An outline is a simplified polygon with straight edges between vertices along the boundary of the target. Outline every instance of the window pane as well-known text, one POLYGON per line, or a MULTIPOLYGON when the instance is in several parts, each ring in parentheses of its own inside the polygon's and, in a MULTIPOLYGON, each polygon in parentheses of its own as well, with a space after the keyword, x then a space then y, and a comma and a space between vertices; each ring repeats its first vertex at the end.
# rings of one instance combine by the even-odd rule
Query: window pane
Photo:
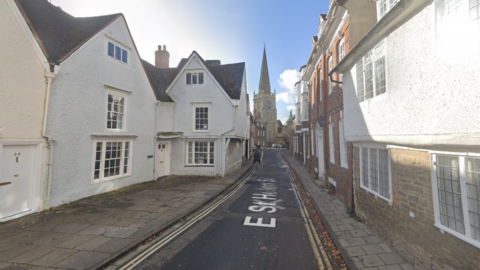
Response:
POLYGON ((197 73, 192 73, 192 84, 197 84, 197 75, 198 77, 197 73))
POLYGON ((384 149, 380 149, 378 150, 379 158, 379 194, 387 198, 390 198, 389 174, 388 163, 388 150, 384 149))
POLYGON ((437 166, 437 174, 438 192, 444 199, 444 201, 439 200, 440 215, 442 224, 452 229, 461 233, 465 233, 463 212, 462 207, 459 173, 459 164, 458 157, 444 156, 438 155, 436 164, 437 166))
POLYGON ((122 62, 127 63, 128 63, 128 55, 127 51, 122 49, 122 62))
POLYGON ((202 84, 204 83, 204 73, 199 73, 199 82, 197 83, 202 84))
POLYGON ((97 142, 96 147, 95 159, 94 172, 94 179, 99 179, 100 177, 100 170, 102 155, 102 151, 103 143, 101 142, 97 142))
POLYGON ((362 182, 363 186, 369 188, 369 180, 368 173, 369 175, 368 162, 368 148, 361 148, 362 154, 362 182))
POLYGON ((360 102, 364 101, 364 77, 363 62, 363 58, 359 61, 357 62, 356 67, 356 73, 357 89, 356 94, 357 92, 357 98, 358 102, 360 102))
POLYGON ((386 4, 386 0, 379 0, 377 5, 379 10, 379 14, 381 18, 385 13, 387 8, 386 4))
POLYGON ((208 130, 208 107, 196 107, 195 110, 195 130, 208 130))
POLYGON ((191 73, 187 73, 186 76, 186 84, 191 84, 191 73))
POLYGON ((108 42, 108 54, 109 56, 114 57, 114 44, 110 42, 108 42))
POLYGON ((375 48, 375 86, 376 90, 375 95, 379 95, 385 93, 386 87, 386 82, 385 61, 385 42, 383 42, 375 48))
POLYGON ((130 144, 129 142, 125 142, 124 159, 124 165, 123 163, 124 168, 124 172, 123 172, 124 174, 128 173, 128 162, 130 150, 129 148, 130 144))
POLYGON ((117 60, 121 60, 121 48, 117 46, 115 46, 115 57, 117 60))
POLYGON ((110 129, 123 129, 124 115, 125 98, 108 94, 107 113, 107 128, 110 129))
POLYGON ((370 189, 376 192, 378 192, 378 173, 377 154, 378 149, 369 149, 370 173, 370 189))
POLYGON ((470 220, 470 226, 472 238, 480 242, 480 159, 476 158, 466 158, 466 166, 467 184, 466 182, 468 205, 468 212, 470 220))
POLYGON ((364 57, 365 79, 365 100, 367 100, 373 97, 373 72, 372 55, 372 51, 371 51, 367 53, 368 54, 364 57))

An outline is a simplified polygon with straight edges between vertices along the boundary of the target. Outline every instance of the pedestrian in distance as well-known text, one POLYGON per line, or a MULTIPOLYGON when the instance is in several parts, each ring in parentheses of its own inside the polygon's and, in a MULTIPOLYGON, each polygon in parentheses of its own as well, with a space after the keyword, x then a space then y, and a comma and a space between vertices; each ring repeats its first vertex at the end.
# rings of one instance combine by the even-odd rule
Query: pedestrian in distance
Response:
POLYGON ((260 152, 257 150, 259 149, 257 149, 254 154, 254 163, 259 162, 257 163, 261 164, 261 159, 260 159, 261 157, 260 152))

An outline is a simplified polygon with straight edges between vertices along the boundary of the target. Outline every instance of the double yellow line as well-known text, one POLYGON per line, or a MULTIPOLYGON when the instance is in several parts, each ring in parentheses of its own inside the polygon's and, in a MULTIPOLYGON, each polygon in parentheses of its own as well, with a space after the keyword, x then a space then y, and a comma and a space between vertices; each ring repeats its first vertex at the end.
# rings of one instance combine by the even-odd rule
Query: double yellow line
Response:
POLYGON ((160 240, 144 251, 136 256, 127 263, 120 267, 119 270, 128 270, 132 269, 146 259, 151 255, 174 239, 176 237, 191 227, 214 210, 234 194, 252 177, 256 170, 255 168, 250 174, 227 195, 205 209, 200 213, 196 216, 183 225, 164 237, 160 240))
POLYGON ((314 253, 316 258, 319 269, 322 270, 326 269, 331 270, 333 269, 331 265, 330 261, 327 255, 315 228, 311 220, 307 209, 301 198, 300 192, 294 182, 294 178, 288 164, 283 158, 282 160, 288 172, 294 192, 299 203, 300 209, 301 214, 304 220, 304 225, 312 247, 314 253))

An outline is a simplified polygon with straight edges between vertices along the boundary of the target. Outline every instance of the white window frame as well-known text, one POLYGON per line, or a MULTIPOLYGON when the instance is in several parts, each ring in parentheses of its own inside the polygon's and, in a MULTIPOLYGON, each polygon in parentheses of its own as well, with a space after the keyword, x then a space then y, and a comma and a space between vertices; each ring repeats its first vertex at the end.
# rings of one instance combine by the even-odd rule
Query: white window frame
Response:
POLYGON ((480 159, 480 154, 474 153, 464 153, 442 152, 437 152, 431 151, 431 172, 432 190, 435 222, 434 226, 440 229, 442 232, 446 232, 480 249, 480 241, 473 239, 471 230, 470 221, 467 185, 466 160, 468 158, 473 158, 480 159), (437 160, 439 155, 454 157, 458 158, 459 171, 460 191, 462 207, 462 211, 464 226, 464 234, 442 224, 440 212, 439 194, 438 190, 439 186, 437 178, 437 160))
POLYGON ((329 159, 331 164, 335 164, 334 141, 334 136, 333 123, 330 123, 328 127, 329 129, 329 159))
POLYGON ((386 148, 378 147, 369 147, 362 146, 360 149, 360 187, 365 190, 371 193, 377 197, 381 198, 392 204, 392 189, 391 170, 391 166, 390 149, 386 148), (377 184, 380 191, 380 175, 379 162, 380 158, 379 150, 387 151, 388 178, 389 198, 384 196, 370 187, 372 175, 371 174, 371 159, 370 150, 377 150, 376 159, 377 173, 376 177, 378 181, 377 184), (368 180, 367 178, 368 187, 364 183, 364 162, 368 163, 367 164, 367 174, 368 180), (363 156, 366 149, 367 151, 367 160, 365 160, 363 156))
POLYGON ((114 59, 114 60, 127 65, 129 64, 130 56, 129 57, 130 50, 124 46, 117 43, 119 42, 115 42, 111 40, 107 40, 106 50, 106 54, 109 58, 114 59), (111 53, 110 46, 113 46, 113 50, 111 53), (117 58, 117 52, 119 52, 119 58, 117 58))
MULTIPOLYGON (((106 122, 106 131, 123 132, 127 131, 127 115, 128 109, 127 111, 128 98, 128 94, 127 92, 111 89, 110 88, 106 90, 106 112, 105 116, 106 122), (112 96, 113 99, 123 99, 123 112, 109 111, 109 96, 112 96), (108 127, 109 120, 110 119, 108 118, 113 116, 111 115, 116 113, 122 115, 122 121, 121 119, 122 127, 120 128, 114 128, 108 127)), ((117 127, 118 125, 118 119, 114 122, 117 122, 117 127)), ((112 122, 115 120, 111 120, 112 122)))
POLYGON ((312 156, 315 156, 314 138, 315 138, 314 136, 315 132, 313 128, 311 128, 311 150, 312 156))
POLYGON ((340 62, 345 56, 345 41, 343 37, 342 38, 339 43, 338 46, 338 62, 340 62))
MULTIPOLYGON (((93 150, 92 183, 98 183, 108 181, 125 177, 130 176, 132 172, 133 143, 133 139, 103 138, 93 139, 93 150), (107 143, 121 143, 120 163, 119 165, 120 173, 116 175, 110 176, 105 177, 105 169, 107 152, 106 149, 107 143), (101 156, 97 157, 97 143, 101 143, 100 155, 101 156), (98 167, 99 174, 97 179, 96 177, 96 163, 99 162, 99 169, 98 167), (126 153, 126 146, 127 141, 128 143, 128 153, 126 153), (127 170, 125 173, 125 167, 126 166, 127 170), (126 160, 127 164, 124 164, 126 160)), ((110 159, 109 163, 113 161, 110 159)))
POLYGON ((328 69, 327 73, 328 79, 328 95, 331 95, 333 91, 333 87, 331 79, 331 76, 329 74, 333 67, 333 56, 330 56, 328 60, 328 69))
POLYGON ((206 104, 201 103, 197 104, 194 104, 193 107, 193 132, 209 132, 210 130, 210 126, 211 120, 210 122, 211 110, 211 104, 206 104), (207 129, 196 129, 196 121, 197 123, 196 112, 197 108, 208 108, 207 129))
POLYGON ((322 74, 321 76, 322 72, 322 70, 320 67, 318 77, 317 79, 319 92, 319 101, 322 101, 322 74))
POLYGON ((340 154, 340 163, 341 167, 348 169, 347 147, 347 141, 345 140, 344 133, 344 121, 343 119, 339 121, 339 134, 340 154))
POLYGON ((471 54, 470 50, 478 47, 478 32, 480 28, 480 5, 474 3, 466 0, 445 0, 441 4, 439 0, 435 0, 435 7, 434 11, 437 42, 437 50, 439 50, 446 54, 450 55, 451 50, 456 48, 457 44, 456 40, 469 36, 469 41, 466 47, 462 48, 470 55, 471 54), (469 44, 474 47, 469 48, 469 44))
POLYGON ((205 75, 203 71, 186 71, 185 78, 185 84, 189 86, 194 85, 204 85, 205 83, 205 75), (202 82, 200 84, 200 78, 202 78, 202 82), (189 79, 190 77, 190 81, 189 79))
POLYGON ((185 148, 186 154, 186 159, 185 161, 187 166, 196 166, 209 167, 213 167, 215 164, 215 156, 216 158, 215 149, 215 141, 207 140, 188 140, 190 141, 186 141, 186 150, 185 148), (206 163, 195 163, 195 153, 196 155, 195 148, 195 143, 208 143, 207 150, 206 155, 207 153, 208 158, 208 162, 206 163), (190 151, 189 153, 190 142, 192 145, 192 162, 189 162, 189 157, 190 151), (213 153, 213 163, 210 163, 211 156, 213 153), (213 152, 211 152, 211 147, 213 144, 213 152))
POLYGON ((380 42, 371 50, 363 57, 358 60, 355 66, 356 72, 356 93, 358 102, 360 103, 365 101, 387 93, 388 88, 387 85, 388 79, 387 64, 387 44, 385 39, 380 42), (384 83, 383 92, 381 92, 380 84, 377 81, 382 79, 381 73, 377 75, 377 65, 379 61, 383 57, 383 62, 384 68, 383 70, 384 74, 383 78, 385 82, 384 83), (371 96, 367 97, 366 89, 368 84, 372 84, 372 91, 371 96), (370 69, 369 65, 371 65, 371 71, 372 73, 371 82, 367 80, 369 80, 366 75, 367 70, 370 69))
POLYGON ((400 0, 379 0, 376 2, 377 12, 377 21, 378 21, 384 16, 388 13, 388 11, 394 7, 398 2, 400 0), (382 12, 382 7, 384 8, 382 12))
POLYGON ((304 97, 303 100, 303 121, 307 121, 308 119, 308 98, 304 97))

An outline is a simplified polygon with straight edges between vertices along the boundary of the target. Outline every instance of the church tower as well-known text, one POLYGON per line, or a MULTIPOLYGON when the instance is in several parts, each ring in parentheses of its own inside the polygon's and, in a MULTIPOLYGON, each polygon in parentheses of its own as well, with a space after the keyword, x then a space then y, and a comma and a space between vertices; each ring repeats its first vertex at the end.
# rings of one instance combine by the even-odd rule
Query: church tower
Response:
POLYGON ((271 144, 276 142, 277 122, 276 95, 276 91, 272 94, 271 92, 269 76, 266 53, 266 49, 264 47, 260 79, 259 83, 258 94, 254 94, 254 113, 255 117, 259 117, 263 119, 267 124, 266 135, 266 141, 271 144))

